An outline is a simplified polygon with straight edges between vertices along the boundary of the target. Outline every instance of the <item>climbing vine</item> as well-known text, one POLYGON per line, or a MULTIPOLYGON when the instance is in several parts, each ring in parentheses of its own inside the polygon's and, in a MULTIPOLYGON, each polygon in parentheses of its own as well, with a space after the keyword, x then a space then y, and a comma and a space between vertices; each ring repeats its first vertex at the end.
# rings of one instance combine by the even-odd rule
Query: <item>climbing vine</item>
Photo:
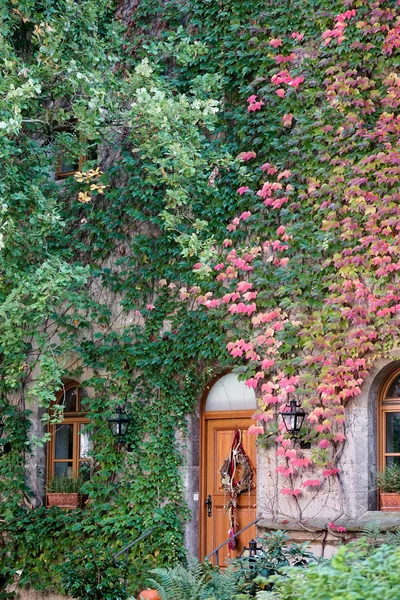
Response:
POLYGON ((88 575, 94 598, 125 569, 132 592, 144 580, 146 568, 183 559, 183 522, 190 516, 182 498, 181 457, 176 440, 177 427, 184 437, 186 419, 214 369, 233 364, 260 397, 253 431, 265 445, 277 442, 283 493, 300 503, 303 490, 319 489, 339 476, 338 462, 346 436, 344 409, 347 400, 356 396, 375 358, 389 354, 397 340, 398 194, 393 187, 398 174, 399 80, 397 75, 399 39, 398 1, 269 1, 185 2, 64 0, 55 7, 43 2, 9 0, 0 7, 0 54, 2 77, 0 84, 1 211, 0 405, 12 451, 0 457, 1 522, 4 527, 1 555, 1 587, 15 583, 77 594, 70 576, 84 582, 83 564, 96 556, 101 569, 88 575), (47 410, 64 377, 79 378, 91 391, 88 414, 93 442, 93 477, 85 486, 88 505, 75 513, 39 508, 43 490, 25 476, 25 465, 34 465, 38 445, 46 443, 47 410), (303 436, 314 445, 309 456, 292 447, 276 414, 293 394, 309 413, 303 436), (117 452, 105 419, 122 401, 134 418, 127 441, 131 451, 117 452), (132 549, 127 566, 113 570, 106 559, 154 524, 161 524, 155 534, 132 549), (61 154, 73 162, 88 158, 76 177, 54 182, 55 166, 61 154))
POLYGON ((231 341, 226 345, 229 354, 240 361, 247 385, 257 391, 260 406, 253 418, 258 422, 249 429, 264 443, 276 442, 283 461, 276 471, 284 478, 280 493, 296 497, 298 506, 306 489, 321 490, 331 477, 340 477, 339 461, 346 438, 345 407, 349 399, 356 397, 376 358, 388 356, 397 343, 399 246, 398 192, 393 188, 398 172, 399 79, 397 73, 400 24, 397 5, 378 1, 366 6, 356 2, 346 2, 347 10, 332 15, 321 29, 319 38, 309 39, 306 20, 297 31, 271 32, 269 41, 271 66, 269 74, 254 79, 253 92, 247 99, 248 119, 269 122, 272 116, 285 139, 286 157, 277 156, 273 149, 259 149, 250 141, 236 159, 249 167, 242 171, 242 182, 236 193, 247 200, 246 209, 226 226, 230 236, 224 240, 213 264, 201 260, 193 269, 204 274, 212 269, 223 294, 213 287, 197 296, 197 302, 228 317, 231 341), (312 456, 295 448, 277 417, 292 396, 301 401, 308 414, 302 437, 313 444, 312 456), (319 470, 319 477, 310 479, 307 471, 319 470))
POLYGON ((183 525, 189 514, 182 497, 181 456, 176 444, 177 429, 185 432, 186 419, 222 350, 217 324, 171 297, 180 271, 187 272, 186 283, 194 279, 180 251, 189 254, 196 251, 185 228, 192 222, 195 232, 203 227, 199 219, 191 219, 187 196, 208 186, 208 140, 217 115, 217 100, 195 96, 195 92, 177 93, 173 85, 161 78, 145 57, 132 56, 126 27, 116 16, 116 2, 61 2, 56 6, 28 1, 2 4, 0 131, 2 161, 1 286, 1 413, 6 422, 2 442, 11 450, 0 457, 1 535, 1 594, 11 594, 16 585, 76 594, 86 577, 86 597, 104 597, 115 581, 127 577, 133 592, 146 575, 146 567, 184 559, 183 525), (85 509, 66 513, 42 508, 45 474, 38 470, 38 457, 49 436, 46 426, 62 419, 62 411, 47 411, 65 377, 79 379, 91 391, 87 414, 93 441, 93 476, 82 489, 88 499, 85 509), (126 440, 131 451, 117 452, 106 419, 120 403, 127 404, 134 422, 126 440), (127 565, 112 567, 112 555, 143 532, 159 524, 156 533, 133 549, 127 565), (61 157, 69 164, 85 163, 77 176, 55 181, 56 166, 61 157), (168 225, 167 207, 180 209, 183 224, 168 225), (85 572, 85 565, 94 560, 98 566, 85 572))

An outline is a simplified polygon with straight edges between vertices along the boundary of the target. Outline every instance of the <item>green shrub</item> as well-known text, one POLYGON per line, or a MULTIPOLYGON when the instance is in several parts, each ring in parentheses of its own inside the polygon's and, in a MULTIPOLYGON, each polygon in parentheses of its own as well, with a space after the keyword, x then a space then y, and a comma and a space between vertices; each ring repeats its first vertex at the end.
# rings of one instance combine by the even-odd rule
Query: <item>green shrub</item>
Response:
POLYGON ((148 580, 149 585, 158 591, 163 600, 231 600, 234 596, 236 589, 235 581, 231 567, 222 572, 213 567, 207 562, 201 563, 196 559, 191 559, 187 568, 181 565, 171 568, 159 568, 152 571, 154 578, 148 580))
POLYGON ((273 585, 270 579, 271 576, 281 572, 282 569, 289 566, 306 567, 310 561, 316 561, 315 556, 308 550, 308 542, 301 545, 293 543, 288 543, 287 535, 282 531, 277 531, 267 535, 258 541, 262 544, 263 551, 262 555, 253 560, 246 558, 240 558, 232 562, 235 567, 234 576, 236 580, 237 593, 242 594, 243 598, 248 598, 255 597, 260 590, 271 589, 273 585))
POLYGON ((299 567, 306 567, 310 561, 315 560, 313 554, 308 550, 307 545, 288 544, 286 533, 278 531, 267 535, 260 541, 263 545, 263 554, 253 561, 248 558, 234 559, 226 569, 220 570, 211 566, 208 562, 202 563, 196 560, 192 560, 187 568, 180 566, 169 568, 156 569, 152 571, 154 578, 148 580, 148 584, 159 592, 162 600, 245 600, 256 597, 263 590, 272 588, 273 584, 270 577, 290 565, 295 565, 299 567))
POLYGON ((64 562, 56 567, 59 573, 62 588, 65 592, 76 600, 124 600, 127 596, 125 589, 125 584, 121 570, 113 564, 109 547, 96 540, 91 540, 86 547, 77 549, 73 552, 66 553, 64 562))
POLYGON ((274 584, 273 593, 266 595, 260 595, 259 598, 273 598, 281 600, 397 600, 400 596, 400 548, 385 544, 371 552, 366 544, 351 544, 340 547, 336 555, 329 561, 312 565, 306 570, 293 567, 286 569, 284 574, 272 577, 270 581, 274 584))

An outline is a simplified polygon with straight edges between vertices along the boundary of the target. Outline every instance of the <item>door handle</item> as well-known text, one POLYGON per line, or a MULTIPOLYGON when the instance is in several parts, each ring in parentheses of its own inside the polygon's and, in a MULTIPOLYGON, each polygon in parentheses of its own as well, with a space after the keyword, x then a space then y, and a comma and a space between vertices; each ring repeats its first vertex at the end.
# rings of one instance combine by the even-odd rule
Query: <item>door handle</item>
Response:
POLYGON ((212 496, 209 494, 207 498, 207 500, 205 500, 205 504, 207 505, 207 516, 210 517, 212 516, 212 496))

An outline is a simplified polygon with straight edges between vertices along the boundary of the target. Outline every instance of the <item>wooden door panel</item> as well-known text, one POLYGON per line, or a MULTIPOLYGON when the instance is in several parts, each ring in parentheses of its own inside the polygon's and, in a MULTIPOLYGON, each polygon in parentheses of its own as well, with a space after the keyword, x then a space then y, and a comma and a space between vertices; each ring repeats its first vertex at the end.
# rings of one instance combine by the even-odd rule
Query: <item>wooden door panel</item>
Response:
MULTIPOLYGON (((213 524, 211 524, 212 536, 212 549, 216 548, 220 543, 228 538, 228 531, 229 523, 226 511, 223 507, 217 507, 213 513, 213 524)), ((249 545, 249 541, 256 536, 256 527, 252 526, 237 538, 237 548, 231 552, 226 544, 219 552, 219 566, 226 566, 230 559, 239 557, 244 547, 249 545)), ((254 509, 246 509, 237 510, 235 516, 237 525, 236 528, 237 532, 248 523, 255 519, 255 513, 254 509)), ((212 561, 214 565, 216 564, 215 555, 212 561)))
MULTIPOLYGON (((254 486, 251 491, 245 491, 237 497, 237 506, 234 512, 235 522, 237 531, 256 518, 256 448, 254 436, 247 435, 247 430, 251 423, 251 411, 247 417, 234 418, 231 413, 227 413, 227 418, 213 418, 213 413, 206 413, 205 418, 205 431, 203 453, 203 475, 204 479, 202 527, 201 535, 205 537, 203 546, 205 555, 208 554, 229 537, 230 522, 226 507, 230 499, 229 494, 222 488, 220 471, 225 459, 229 456, 235 431, 238 427, 242 433, 242 443, 251 463, 254 486), (213 504, 211 517, 207 517, 207 508, 204 501, 210 493, 213 504)), ((255 527, 253 526, 237 538, 237 548, 231 552, 226 545, 219 553, 219 565, 225 565, 225 559, 238 556, 250 539, 256 535, 255 527)), ((240 479, 240 470, 235 478, 235 480, 240 479)))

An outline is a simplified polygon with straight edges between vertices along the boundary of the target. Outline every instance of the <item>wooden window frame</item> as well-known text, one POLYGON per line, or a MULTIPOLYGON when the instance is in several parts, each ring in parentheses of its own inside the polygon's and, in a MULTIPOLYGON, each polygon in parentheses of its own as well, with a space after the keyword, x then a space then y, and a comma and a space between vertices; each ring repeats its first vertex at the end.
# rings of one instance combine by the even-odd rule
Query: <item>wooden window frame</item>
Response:
POLYGON ((378 459, 379 469, 382 470, 386 469, 386 458, 391 456, 400 457, 400 452, 396 453, 391 453, 386 451, 387 446, 386 445, 386 415, 391 413, 400 412, 400 398, 387 398, 388 391, 393 383, 400 375, 400 369, 398 368, 389 376, 384 384, 381 388, 379 395, 378 410, 378 437, 379 441, 378 448, 378 459))
MULTIPOLYGON (((64 412, 64 417, 62 422, 49 425, 50 438, 47 449, 47 484, 54 477, 55 469, 55 464, 60 463, 72 463, 72 474, 78 474, 80 463, 85 462, 91 462, 91 458, 80 458, 80 435, 81 425, 85 425, 90 422, 85 412, 64 412), (58 425, 73 425, 73 452, 72 459, 55 459, 55 433, 58 425)), ((59 404, 63 399, 67 392, 73 388, 77 388, 76 406, 79 407, 79 393, 80 385, 76 382, 71 382, 63 387, 63 389, 57 396, 54 404, 59 404)))
POLYGON ((83 166, 86 160, 86 156, 82 155, 79 156, 78 165, 78 169, 76 170, 66 172, 62 172, 61 170, 62 160, 62 155, 61 153, 57 162, 56 171, 56 180, 58 181, 63 180, 76 174, 77 172, 82 171, 83 166))
MULTIPOLYGON (((61 181, 68 178, 72 176, 78 172, 82 171, 84 163, 88 160, 88 156, 80 153, 78 160, 78 169, 66 172, 61 171, 63 152, 61 152, 57 161, 55 177, 56 181, 61 181)), ((72 122, 70 126, 63 126, 57 129, 58 132, 65 132, 74 133, 74 122, 72 122)), ((79 133, 79 140, 81 143, 84 141, 84 137, 79 133)))

